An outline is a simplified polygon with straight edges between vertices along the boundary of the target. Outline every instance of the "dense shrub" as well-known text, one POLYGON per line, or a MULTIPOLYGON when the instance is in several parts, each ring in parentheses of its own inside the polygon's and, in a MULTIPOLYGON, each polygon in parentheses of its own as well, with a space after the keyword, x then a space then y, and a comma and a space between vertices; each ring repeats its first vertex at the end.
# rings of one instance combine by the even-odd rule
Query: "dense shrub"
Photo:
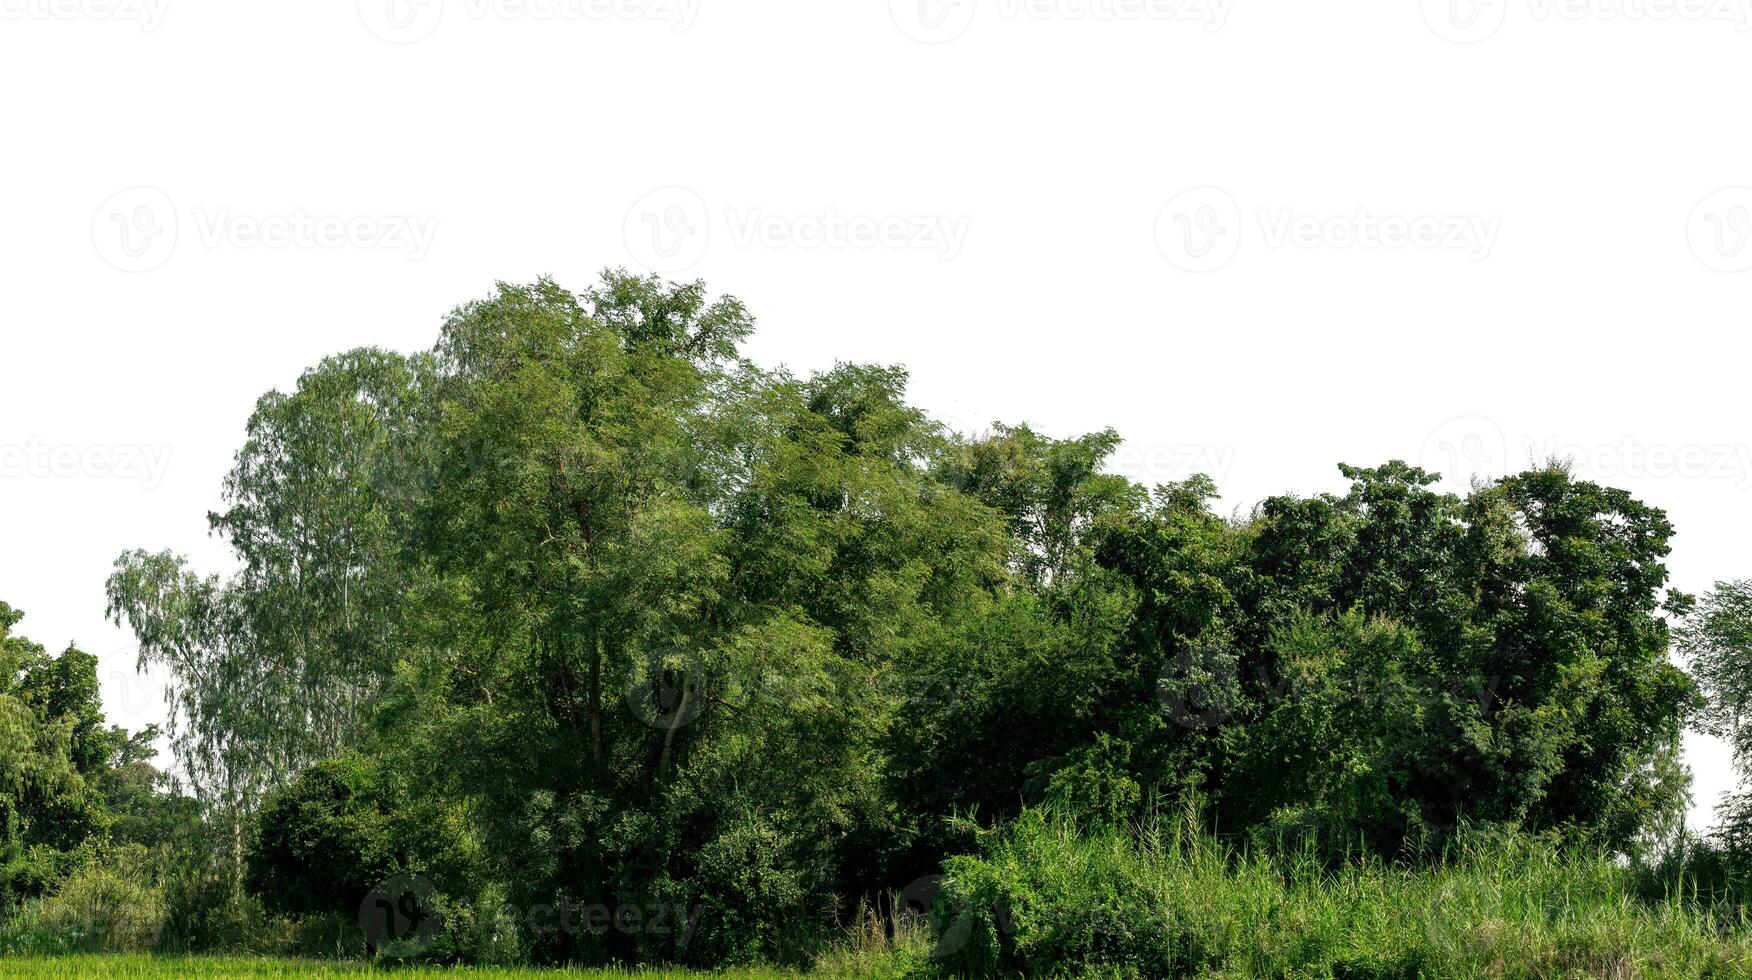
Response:
POLYGON ((256 831, 246 859, 246 885, 270 911, 296 915, 327 915, 355 908, 373 887, 396 871, 396 845, 390 838, 388 820, 371 795, 369 767, 357 758, 345 757, 318 764, 304 771, 297 780, 265 802, 256 820, 256 831))
POLYGON ((1362 854, 1335 867, 1311 850, 1235 849, 1198 830, 1194 820, 1133 832, 1123 829, 1085 830, 1032 810, 991 839, 984 855, 953 858, 934 910, 938 941, 933 957, 941 969, 971 975, 1075 975, 1376 978, 1457 977, 1742 977, 1752 968, 1752 946, 1736 917, 1668 899, 1640 902, 1635 872, 1603 856, 1567 852, 1550 839, 1513 834, 1464 832, 1426 862, 1394 866, 1362 854))
POLYGON ((208 953, 227 952, 268 952, 291 949, 305 952, 330 954, 357 951, 357 941, 344 947, 331 943, 299 944, 291 934, 298 927, 284 919, 274 919, 257 896, 241 891, 230 868, 197 859, 205 856, 196 853, 195 861, 172 869, 163 876, 164 928, 158 947, 167 951, 208 953))
POLYGON ((150 884, 144 849, 136 847, 100 854, 59 882, 51 894, 28 903, 0 935, 0 948, 21 952, 144 952, 156 949, 164 924, 164 902, 162 892, 150 884))

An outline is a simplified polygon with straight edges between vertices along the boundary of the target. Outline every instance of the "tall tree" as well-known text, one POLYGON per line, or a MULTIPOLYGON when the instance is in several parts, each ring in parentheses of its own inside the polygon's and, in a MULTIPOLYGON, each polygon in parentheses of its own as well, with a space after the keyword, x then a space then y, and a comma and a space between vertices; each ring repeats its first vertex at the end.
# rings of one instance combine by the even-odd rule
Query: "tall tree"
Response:
POLYGON ((270 392, 259 401, 225 488, 226 510, 209 516, 212 529, 233 544, 242 568, 232 580, 195 574, 177 555, 130 550, 119 558, 107 586, 110 617, 131 627, 138 639, 140 667, 163 666, 171 674, 167 688, 177 761, 198 795, 229 815, 235 854, 241 861, 242 817, 267 792, 306 766, 359 740, 364 716, 392 672, 400 649, 397 621, 412 572, 403 559, 411 509, 420 496, 419 360, 364 349, 327 360, 304 375, 292 395, 270 392))
POLYGON ((1752 747, 1752 580, 1721 581, 1696 601, 1676 630, 1679 644, 1704 698, 1693 720, 1702 731, 1725 740, 1730 747, 1739 784, 1719 805, 1722 838, 1736 851, 1752 850, 1752 747))
POLYGON ((44 894, 75 863, 78 852, 107 838, 115 820, 110 801, 127 802, 119 785, 129 776, 117 771, 146 756, 152 729, 134 737, 120 728, 106 727, 100 701, 96 658, 71 646, 58 657, 11 631, 24 616, 0 601, 0 917, 19 901, 44 894))

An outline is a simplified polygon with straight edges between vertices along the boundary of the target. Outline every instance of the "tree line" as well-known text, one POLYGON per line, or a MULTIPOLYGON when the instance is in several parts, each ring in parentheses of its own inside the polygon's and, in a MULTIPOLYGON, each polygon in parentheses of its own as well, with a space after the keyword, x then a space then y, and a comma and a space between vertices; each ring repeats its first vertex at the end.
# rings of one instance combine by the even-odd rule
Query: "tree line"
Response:
POLYGON ((108 583, 109 614, 138 636, 141 663, 167 672, 178 791, 148 762, 152 737, 102 728, 90 659, 8 641, 0 668, 0 896, 13 906, 51 895, 81 848, 176 849, 205 885, 184 888, 183 932, 195 938, 252 915, 302 923, 347 949, 387 880, 415 891, 421 956, 714 964, 805 959, 862 907, 881 906, 1027 812, 1066 813, 1086 827, 1127 828, 1191 806, 1203 828, 1239 839, 1423 862, 1468 827, 1522 830, 1650 864, 1672 855, 1690 793, 1678 741, 1691 721, 1752 746, 1738 724, 1752 691, 1752 587, 1725 585, 1699 602, 1667 585, 1672 526, 1661 511, 1551 463, 1453 495, 1436 489, 1437 475, 1402 462, 1344 467, 1345 493, 1270 497, 1243 514, 1221 515, 1208 477, 1146 488, 1107 471, 1116 431, 1055 439, 1022 423, 954 433, 907 403, 903 369, 850 363, 807 376, 755 366, 739 351, 754 322, 740 302, 685 285, 611 271, 590 290, 508 285, 451 313, 430 352, 352 351, 329 358, 258 402, 211 525, 238 556, 236 575, 205 575, 171 552, 126 551, 108 583), (484 928, 478 918, 501 907, 674 912, 687 929, 484 928), (178 843, 118 832, 151 798, 178 843))

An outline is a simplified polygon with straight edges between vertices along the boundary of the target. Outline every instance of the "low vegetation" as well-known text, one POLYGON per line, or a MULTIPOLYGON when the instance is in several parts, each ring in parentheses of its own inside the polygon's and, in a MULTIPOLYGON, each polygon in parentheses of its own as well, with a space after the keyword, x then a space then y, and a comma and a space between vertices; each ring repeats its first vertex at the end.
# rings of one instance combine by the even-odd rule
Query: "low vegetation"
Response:
MULTIPOLYGON (((127 980, 180 980, 184 978, 212 978, 218 980, 283 977, 341 978, 383 975, 369 963, 341 963, 306 960, 223 957, 162 957, 112 954, 0 960, 0 975, 25 980, 79 980, 90 977, 112 977, 127 980)), ((697 975, 686 971, 492 967, 464 968, 413 968, 398 969, 393 975, 402 980, 421 980, 451 976, 489 980, 681 980, 697 975)), ((748 969, 712 974, 725 980, 773 980, 793 974, 764 969, 748 969)))
POLYGON ((1056 976, 1089 973, 1148 977, 1491 978, 1743 977, 1752 974, 1752 933, 1737 909, 1698 906, 1688 895, 1647 894, 1637 875, 1605 856, 1564 851, 1550 841, 1513 834, 1462 834, 1433 854, 1392 860, 1361 852, 1335 865, 1308 849, 1236 848, 1184 824, 1135 832, 1117 829, 1085 831, 1033 812, 1014 824, 984 856, 953 858, 937 909, 940 944, 935 957, 953 972, 970 975, 1056 976))

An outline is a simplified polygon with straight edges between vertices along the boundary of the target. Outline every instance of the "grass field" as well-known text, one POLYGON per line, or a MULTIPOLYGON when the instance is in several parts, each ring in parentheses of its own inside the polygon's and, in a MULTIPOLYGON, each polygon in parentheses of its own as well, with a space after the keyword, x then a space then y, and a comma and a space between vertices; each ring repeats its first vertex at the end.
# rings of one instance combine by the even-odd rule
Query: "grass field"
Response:
POLYGON ((1711 900, 1658 888, 1607 855, 1560 849, 1545 839, 1515 835, 1472 836, 1417 864, 1397 865, 1362 856, 1334 865, 1306 851, 1238 851, 1194 830, 1110 828, 1085 832, 1038 816, 1018 822, 981 857, 954 860, 940 904, 937 940, 911 930, 890 941, 874 923, 826 949, 808 974, 757 968, 712 972, 507 968, 391 968, 355 962, 298 959, 103 955, 0 958, 0 978, 363 977, 408 980, 446 975, 491 978, 725 978, 954 976, 1344 980, 1752 980, 1752 922, 1740 901, 1711 900))
MULTIPOLYGON (((159 957, 140 955, 89 956, 0 959, 0 977, 36 980, 86 978, 137 978, 141 980, 177 980, 184 977, 207 978, 305 977, 326 978, 374 976, 396 980, 420 980, 431 977, 504 978, 576 978, 580 980, 627 978, 661 980, 709 976, 678 971, 629 971, 509 968, 405 969, 375 969, 367 965, 285 959, 205 957, 159 957)), ((797 975, 771 970, 747 970, 708 974, 730 980, 766 980, 797 975)), ((834 976, 818 973, 810 976, 834 976)))
POLYGON ((950 864, 949 907, 967 910, 948 933, 947 967, 963 976, 1076 975, 1089 968, 1123 968, 1143 977, 1295 978, 1303 980, 1742 980, 1752 979, 1752 924, 1737 907, 1704 906, 1683 897, 1639 890, 1636 876, 1606 854, 1561 850, 1545 840, 1518 835, 1471 835, 1445 850, 1437 862, 1400 866, 1361 856, 1335 868, 1306 851, 1238 853, 1206 835, 1152 830, 1139 837, 1123 829, 1083 833, 1036 817, 1019 821, 983 858, 958 859, 950 864))

